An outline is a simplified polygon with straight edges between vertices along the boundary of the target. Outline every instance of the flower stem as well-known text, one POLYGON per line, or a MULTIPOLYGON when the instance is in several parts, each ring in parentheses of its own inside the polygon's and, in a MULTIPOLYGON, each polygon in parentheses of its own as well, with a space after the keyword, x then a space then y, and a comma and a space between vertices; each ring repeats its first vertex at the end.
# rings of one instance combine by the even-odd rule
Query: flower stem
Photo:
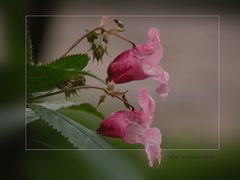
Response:
MULTIPOLYGON (((75 41, 60 57, 64 57, 65 56, 75 47, 85 38, 91 33, 96 31, 99 30, 106 30, 102 27, 101 26, 97 27, 88 32, 75 41)), ((133 47, 136 47, 136 44, 130 40, 116 33, 112 32, 109 34, 112 34, 122 39, 131 44, 132 44, 133 47)))
MULTIPOLYGON (((115 94, 108 90, 104 88, 95 86, 85 85, 87 86, 79 86, 66 89, 57 91, 55 92, 53 92, 42 95, 30 98, 28 99, 31 100, 36 100, 42 98, 51 96, 66 92, 79 89, 95 89, 104 91, 107 95, 109 95, 118 99, 124 103, 129 105, 130 106, 132 110, 134 110, 134 106, 129 103, 129 102, 115 94)), ((125 92, 121 93, 119 94, 122 94, 127 93, 125 92)))
POLYGON ((82 36, 73 43, 72 46, 71 46, 59 57, 64 57, 65 56, 76 46, 85 38, 91 33, 104 28, 100 27, 97 27, 88 32, 84 35, 82 36))
POLYGON ((112 32, 110 33, 112 34, 130 43, 130 45, 131 43, 133 47, 136 47, 136 44, 130 40, 116 33, 112 32))

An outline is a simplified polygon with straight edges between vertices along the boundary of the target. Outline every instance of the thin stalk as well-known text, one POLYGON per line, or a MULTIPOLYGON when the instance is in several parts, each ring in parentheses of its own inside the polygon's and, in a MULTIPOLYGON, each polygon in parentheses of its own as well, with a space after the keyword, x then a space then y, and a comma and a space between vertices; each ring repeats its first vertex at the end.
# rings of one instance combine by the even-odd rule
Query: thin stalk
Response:
POLYGON ((116 33, 112 32, 110 33, 112 34, 130 43, 130 45, 131 43, 133 47, 136 47, 136 44, 130 40, 116 33))
POLYGON ((85 86, 79 86, 70 88, 63 90, 61 90, 54 92, 49 93, 42 95, 30 98, 28 99, 31 100, 36 100, 42 98, 51 96, 59 94, 70 91, 80 89, 95 89, 103 91, 108 95, 109 95, 118 99, 124 103, 128 104, 132 109, 133 110, 134 110, 134 106, 132 106, 129 102, 118 96, 111 93, 112 92, 107 90, 107 89, 100 87, 87 85, 85 86))
MULTIPOLYGON (((82 36, 73 43, 60 57, 64 57, 65 56, 75 47, 85 38, 91 33, 96 31, 99 30, 104 30, 104 28, 102 27, 97 27, 88 32, 84 35, 82 36)), ((109 34, 112 34, 122 39, 131 44, 132 44, 133 47, 136 47, 136 44, 130 40, 116 33, 112 32, 109 34)))
POLYGON ((84 35, 82 36, 73 43, 60 57, 64 57, 65 56, 76 46, 85 38, 91 33, 98 30, 103 29, 102 27, 97 27, 88 32, 84 35))

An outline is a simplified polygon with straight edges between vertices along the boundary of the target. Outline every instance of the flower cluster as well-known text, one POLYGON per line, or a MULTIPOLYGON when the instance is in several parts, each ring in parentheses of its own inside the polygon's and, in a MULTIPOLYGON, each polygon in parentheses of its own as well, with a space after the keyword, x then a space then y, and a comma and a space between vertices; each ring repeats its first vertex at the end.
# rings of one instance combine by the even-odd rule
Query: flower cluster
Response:
POLYGON ((91 30, 86 30, 87 34, 77 40, 62 56, 63 57, 71 51, 82 39, 87 38, 93 58, 97 60, 97 63, 103 59, 104 54, 108 54, 107 49, 110 37, 113 35, 131 44, 131 48, 119 54, 109 65, 107 71, 108 76, 106 82, 107 87, 104 88, 100 87, 86 85, 85 80, 78 77, 65 82, 64 84, 58 87, 64 91, 67 97, 76 93, 78 89, 91 88, 104 91, 107 94, 100 96, 98 106, 105 101, 106 95, 114 97, 123 102, 127 109, 113 113, 101 122, 99 128, 97 129, 97 133, 104 136, 119 138, 130 144, 138 143, 144 145, 147 156, 151 167, 157 159, 159 165, 161 160, 161 134, 159 129, 151 127, 154 115, 155 107, 155 102, 149 93, 146 87, 142 88, 138 90, 138 101, 140 108, 136 109, 130 104, 125 95, 128 91, 120 92, 114 90, 114 85, 134 81, 146 79, 150 77, 159 83, 158 87, 156 88, 156 92, 161 98, 166 99, 168 96, 169 90, 168 85, 169 75, 159 64, 163 57, 163 47, 160 40, 159 30, 156 28, 150 28, 148 31, 148 39, 145 43, 138 45, 126 38, 119 35, 119 33, 125 31, 124 23, 116 19, 110 19, 106 16, 102 16, 99 26, 91 30), (109 23, 113 22, 113 28, 109 23))
POLYGON ((109 40, 109 34, 103 31, 103 30, 99 32, 93 31, 95 32, 90 32, 87 37, 88 42, 92 45, 91 46, 90 50, 92 51, 93 55, 93 62, 96 58, 97 62, 101 61, 102 62, 103 55, 106 54, 107 54, 107 44, 109 40))
MULTIPOLYGON (((155 160, 157 160, 160 165, 161 155, 161 151, 160 147, 161 141, 161 134, 159 129, 150 127, 153 120, 155 108, 155 102, 148 92, 147 88, 141 88, 138 92, 138 102, 141 108, 136 110, 124 110, 113 113, 101 122, 100 126, 97 130, 97 133, 105 136, 119 138, 130 144, 137 143, 143 144, 149 161, 149 166, 152 167, 155 160)), ((164 100, 168 95, 168 90, 169 92, 168 83, 169 75, 158 65, 163 57, 163 48, 160 42, 159 30, 155 28, 150 28, 148 32, 149 40, 143 44, 134 46, 118 55, 109 65, 107 73, 108 73, 107 81, 110 83, 114 83, 118 84, 138 80, 142 80, 150 77, 159 82, 159 87, 155 90, 164 100)))

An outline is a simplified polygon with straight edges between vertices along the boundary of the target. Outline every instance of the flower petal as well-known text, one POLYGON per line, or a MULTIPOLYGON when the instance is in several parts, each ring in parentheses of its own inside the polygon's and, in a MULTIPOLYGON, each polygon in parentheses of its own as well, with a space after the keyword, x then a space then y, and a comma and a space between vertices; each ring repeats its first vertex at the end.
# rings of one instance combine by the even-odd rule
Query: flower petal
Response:
POLYGON ((163 70, 164 69, 159 66, 151 68, 146 69, 148 68, 145 68, 144 70, 147 75, 152 76, 154 80, 158 81, 160 84, 158 88, 157 87, 156 91, 162 98, 166 98, 168 95, 169 90, 168 85, 169 76, 167 72, 163 70))
POLYGON ((146 65, 154 67, 158 65, 163 56, 163 48, 160 42, 159 31, 157 28, 150 28, 148 31, 149 40, 145 43, 141 45, 138 45, 137 47, 141 55, 142 54, 144 56, 144 60, 143 60, 146 65))
POLYGON ((157 93, 164 99, 168 97, 169 87, 168 88, 168 83, 164 83, 166 82, 160 84, 160 86, 156 89, 156 93, 157 93))
POLYGON ((155 160, 159 161, 158 162, 158 164, 160 164, 161 158, 161 151, 160 147, 161 141, 161 134, 159 129, 157 128, 148 128, 143 132, 142 136, 144 140, 144 144, 146 153, 149 161, 149 166, 152 167, 155 160))
POLYGON ((155 110, 155 103, 154 99, 150 96, 147 89, 145 88, 143 88, 138 91, 138 102, 142 109, 145 115, 145 122, 148 122, 152 120, 153 119, 153 115, 155 110))
POLYGON ((126 126, 127 128, 128 122, 128 118, 125 112, 126 111, 120 111, 113 113, 108 117, 100 123, 100 127, 97 129, 97 133, 102 135, 105 136, 114 137, 123 138, 124 133, 126 126))
POLYGON ((159 129, 157 128, 147 128, 142 124, 130 124, 126 127, 124 135, 124 139, 127 143, 132 144, 139 143, 144 145, 146 154, 147 154, 148 159, 149 163, 149 166, 152 167, 155 160, 159 161, 158 162, 158 164, 160 164, 161 158, 161 151, 160 147, 161 141, 161 134, 159 129))
POLYGON ((149 40, 150 41, 155 41, 160 42, 159 34, 159 30, 156 28, 149 28, 148 32, 149 40))
POLYGON ((139 143, 143 144, 142 133, 142 132, 144 129, 145 128, 144 124, 138 124, 130 123, 126 128, 124 132, 124 134, 123 138, 127 143, 132 144, 139 143))
POLYGON ((125 51, 116 57, 114 61, 110 63, 107 71, 108 75, 108 80, 111 81, 111 80, 115 82, 116 83, 123 83, 135 80, 140 80, 144 79, 148 77, 144 72, 142 68, 142 63, 138 57, 131 51, 133 51, 132 49, 130 50, 125 51))
POLYGON ((159 81, 160 85, 156 90, 156 91, 162 98, 166 98, 168 96, 169 90, 168 84, 169 76, 167 72, 165 71, 160 67, 158 67, 158 75, 153 77, 153 79, 159 81))

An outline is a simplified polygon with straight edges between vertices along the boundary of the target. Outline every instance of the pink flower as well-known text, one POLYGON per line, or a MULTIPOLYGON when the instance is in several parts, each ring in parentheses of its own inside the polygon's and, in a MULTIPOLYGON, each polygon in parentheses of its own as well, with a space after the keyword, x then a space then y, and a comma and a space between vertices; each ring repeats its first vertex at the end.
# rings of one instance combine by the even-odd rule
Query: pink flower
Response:
POLYGON ((113 113, 103 121, 101 122, 100 126, 97 130, 97 133, 103 135, 103 136, 114 137, 123 139, 126 143, 132 144, 139 143, 144 145, 146 154, 147 154, 149 162, 149 166, 153 166, 154 161, 157 160, 160 165, 160 152, 161 136, 159 128, 151 128, 150 126, 153 120, 153 116, 155 109, 155 102, 149 94, 146 88, 141 88, 138 93, 138 102, 141 107, 139 110, 133 110, 135 111, 128 110, 120 111, 113 113))
POLYGON ((159 34, 159 30, 155 28, 150 28, 148 31, 149 40, 145 43, 141 45, 137 45, 137 46, 123 52, 119 55, 109 64, 108 71, 108 80, 113 81, 118 84, 119 83, 124 83, 135 80, 142 80, 151 77, 155 80, 157 80, 160 84, 156 91, 160 96, 164 98, 168 96, 168 82, 169 76, 167 72, 166 72, 160 67, 158 65, 163 56, 163 48, 160 42, 159 34))

